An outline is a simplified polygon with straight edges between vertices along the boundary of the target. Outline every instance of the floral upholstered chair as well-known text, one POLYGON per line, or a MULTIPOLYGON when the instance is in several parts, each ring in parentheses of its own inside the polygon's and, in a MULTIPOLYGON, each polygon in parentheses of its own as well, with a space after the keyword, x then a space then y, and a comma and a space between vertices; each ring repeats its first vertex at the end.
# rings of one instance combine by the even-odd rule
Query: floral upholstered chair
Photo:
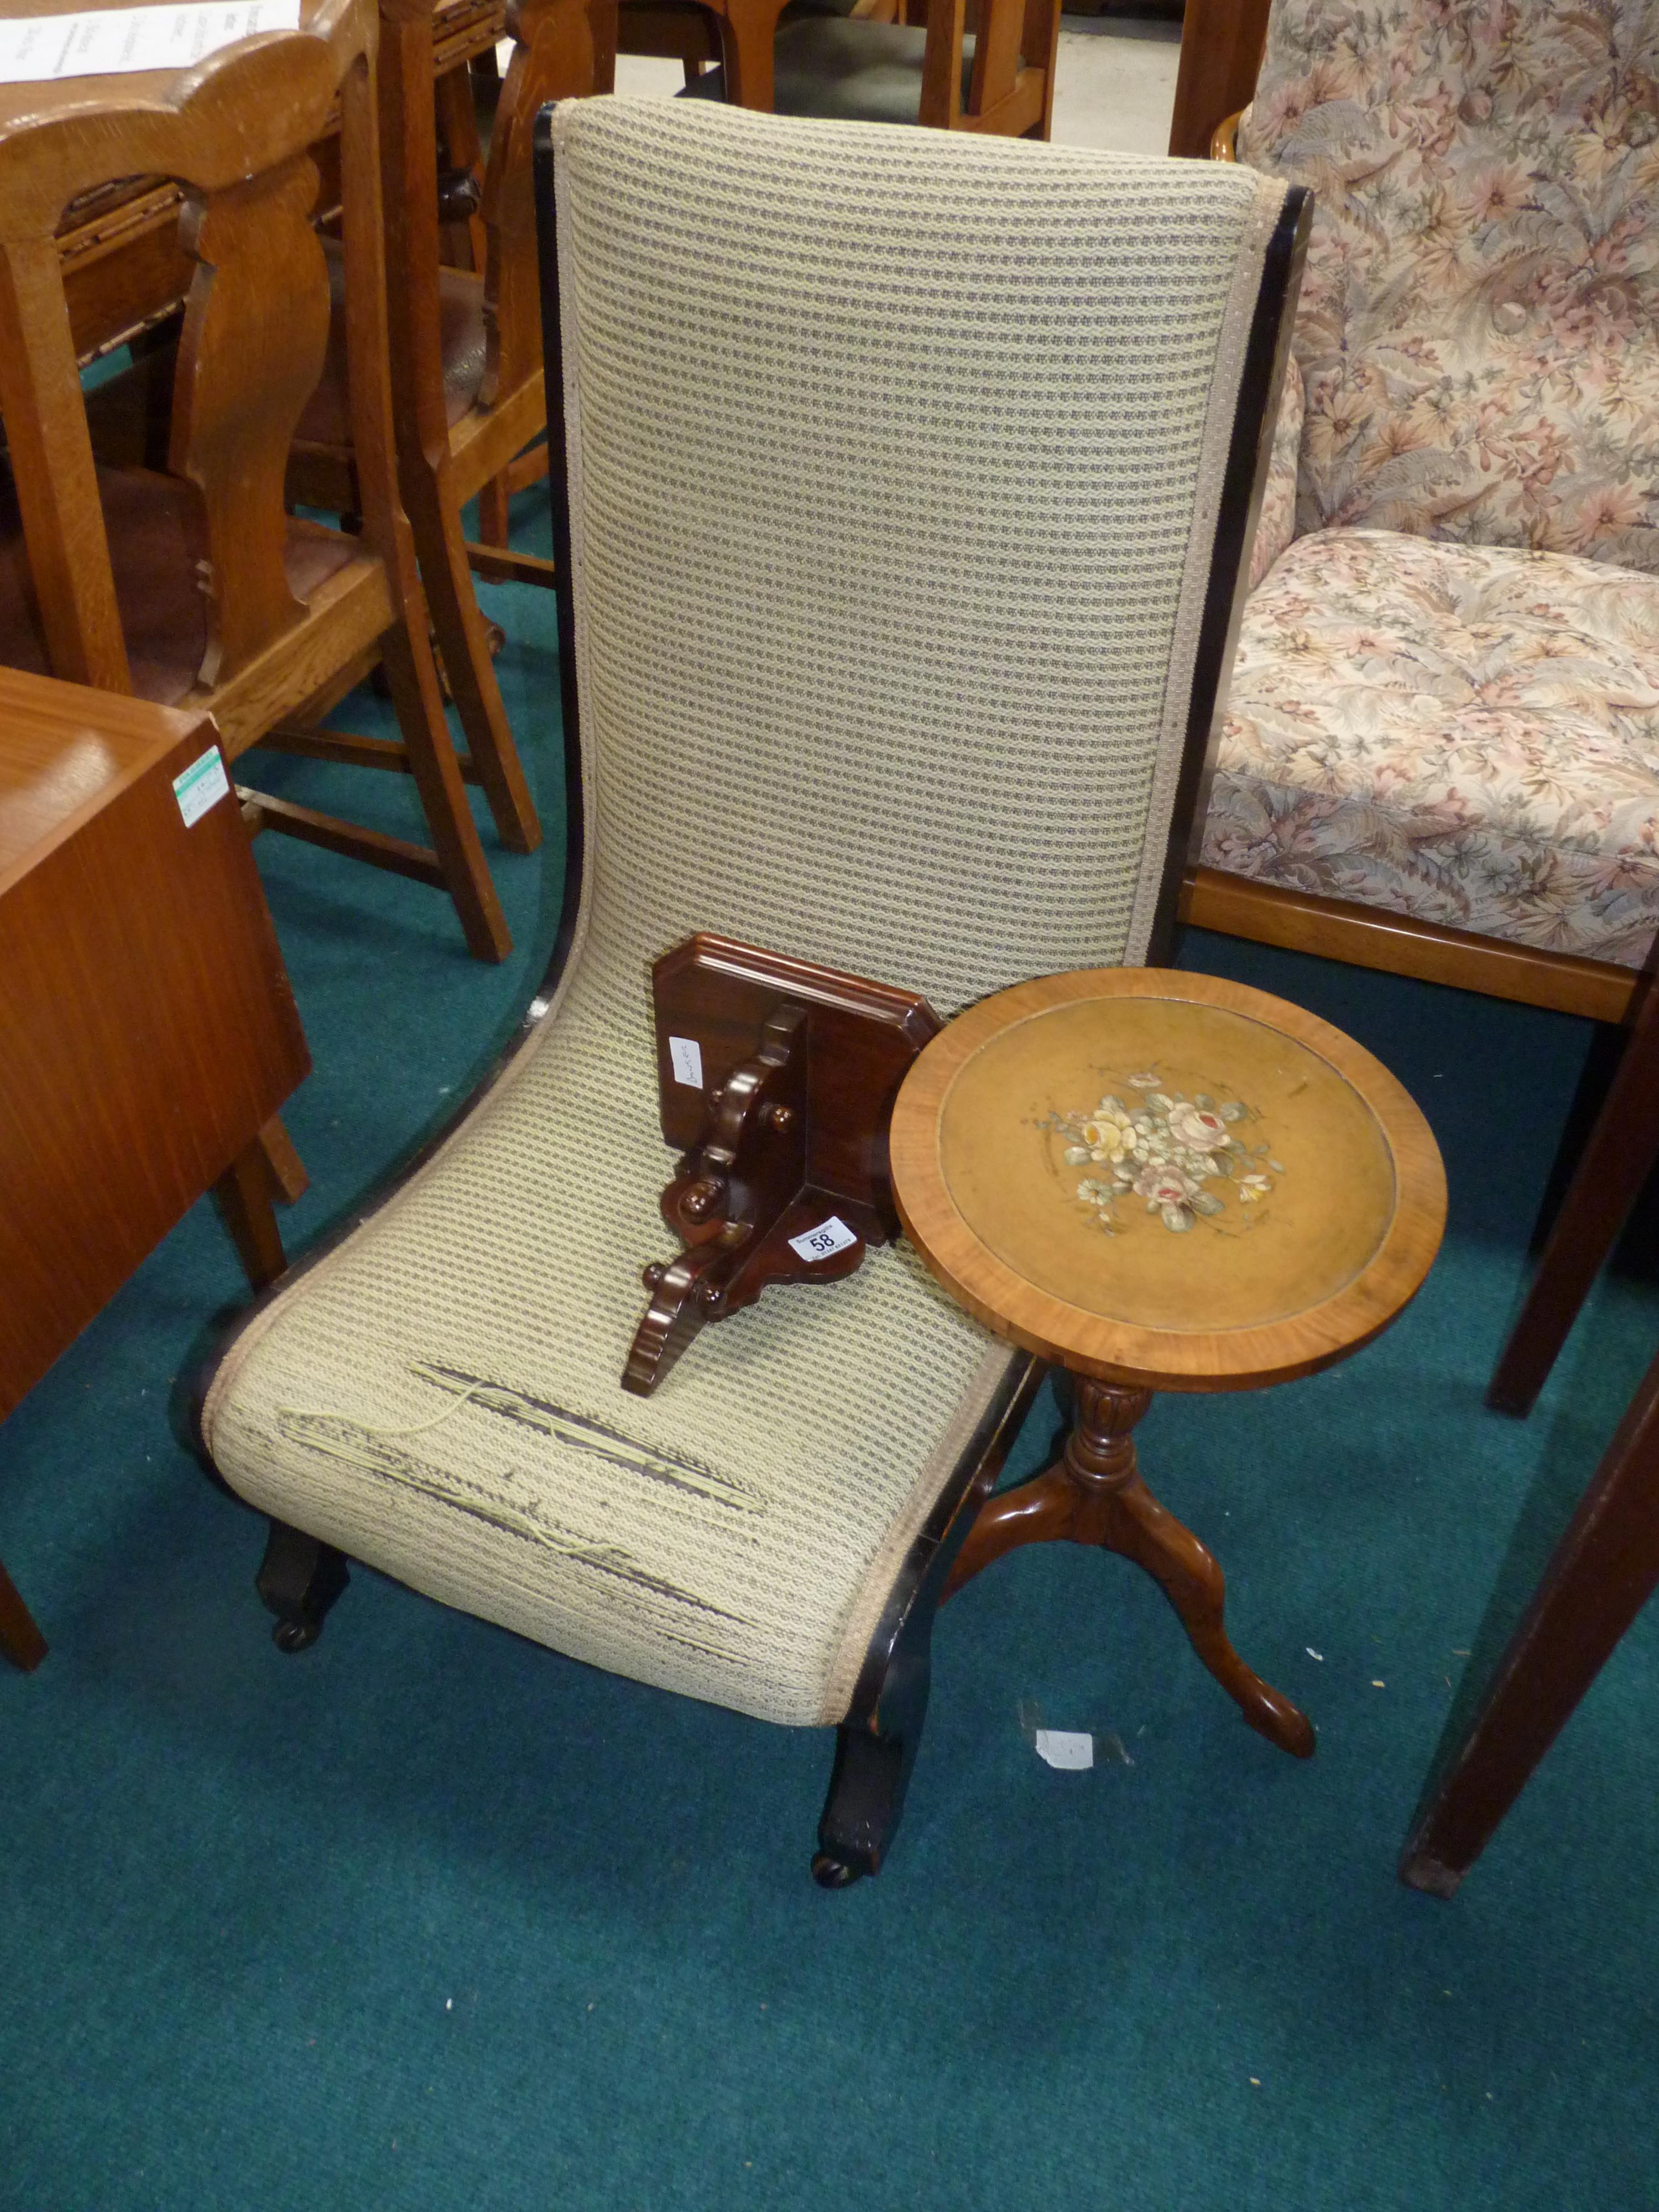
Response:
POLYGON ((1413 955, 1411 933, 1475 932, 1528 950, 1529 987, 1506 993, 1553 1005, 1581 960, 1639 965, 1659 921, 1659 5, 1594 0, 1567 11, 1552 1, 1279 0, 1253 106, 1239 118, 1237 159, 1316 189, 1315 220, 1285 396, 1205 837, 1197 921, 1224 870, 1240 933, 1274 937, 1272 895, 1249 926, 1251 887, 1273 887, 1281 913, 1296 899, 1353 901, 1407 918, 1384 963, 1480 986, 1480 972, 1413 955))

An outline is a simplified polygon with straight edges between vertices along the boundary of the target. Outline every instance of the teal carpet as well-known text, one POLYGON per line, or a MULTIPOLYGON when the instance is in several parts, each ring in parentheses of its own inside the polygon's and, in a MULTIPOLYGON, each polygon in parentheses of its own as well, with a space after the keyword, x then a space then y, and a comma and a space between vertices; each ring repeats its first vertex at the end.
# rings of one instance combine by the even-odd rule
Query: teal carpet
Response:
MULTIPOLYGON (((1448 1158, 1453 1206, 1446 1250, 1419 1303, 1378 1345, 1325 1376, 1248 1397, 1164 1401, 1142 1432, 1153 1486, 1223 1556, 1239 1647, 1316 1718, 1319 1755, 1298 1765, 1251 1734, 1193 1658, 1154 1588, 1125 1564, 1049 1548, 1001 1565, 940 1619, 934 1704, 899 1846, 882 1879, 830 1897, 805 1878, 830 1739, 775 1729, 592 1673, 359 1571, 313 1653, 279 1657, 252 1589, 260 1527, 204 1481, 169 1437, 167 1391, 187 1345, 239 1278, 209 1209, 190 1217, 0 1432, 0 1549, 54 1646, 37 1676, 0 1672, 0 2205, 14 2212, 727 2207, 1091 2212, 1632 2212, 1659 2203, 1658 1620, 1639 1622, 1457 1900, 1443 1905, 1396 1887, 1395 1855, 1453 1701, 1498 1642, 1646 1359, 1659 1304, 1636 1283, 1602 1288, 1530 1424, 1501 1422, 1480 1404, 1588 1032, 1570 1020, 1194 935, 1185 962, 1279 991, 1349 1029, 1393 1066, 1429 1111, 1448 1158), (1133 1762, 1057 1774, 1021 1741, 1022 1698, 1054 1726, 1115 1732, 1133 1762)), ((538 976, 558 904, 557 705, 550 598, 512 589, 489 595, 511 639, 500 666, 550 830, 548 863, 492 854, 520 949, 499 971, 468 961, 447 907, 432 893, 272 838, 258 854, 317 1065, 288 1116, 314 1184, 286 1226, 301 1242, 431 1125, 491 1051, 538 976)), ((407 789, 356 775, 344 791, 392 827, 410 818, 407 789)), ((272 785, 326 792, 331 772, 285 761, 272 785)), ((1054 1419, 1041 1407, 1021 1449, 1033 1465, 1054 1419)))

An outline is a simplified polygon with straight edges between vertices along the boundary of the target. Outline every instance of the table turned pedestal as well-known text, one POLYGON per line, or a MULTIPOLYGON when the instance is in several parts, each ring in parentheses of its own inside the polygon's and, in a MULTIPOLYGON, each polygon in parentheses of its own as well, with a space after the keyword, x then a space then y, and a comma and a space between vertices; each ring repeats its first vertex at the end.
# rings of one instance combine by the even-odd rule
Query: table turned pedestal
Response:
POLYGON ((890 1133, 892 1186, 904 1227, 934 1276, 991 1330, 1071 1371, 1074 1419, 1062 1456, 1039 1476, 988 1501, 957 1558, 950 1591, 1018 1545, 1065 1538, 1123 1553, 1158 1579, 1204 1662, 1258 1731, 1297 1757, 1312 1754, 1315 1735, 1305 1716, 1245 1665, 1225 1635, 1223 1571, 1203 1544, 1161 1506, 1139 1475, 1133 1431, 1157 1392, 1255 1389, 1312 1373, 1353 1352, 1387 1327, 1424 1281, 1443 1231, 1446 1182, 1434 1138, 1409 1095, 1375 1058, 1339 1031, 1290 1004, 1243 986, 1175 971, 1107 969, 1046 976, 999 993, 962 1014, 925 1048, 898 1094, 890 1133))

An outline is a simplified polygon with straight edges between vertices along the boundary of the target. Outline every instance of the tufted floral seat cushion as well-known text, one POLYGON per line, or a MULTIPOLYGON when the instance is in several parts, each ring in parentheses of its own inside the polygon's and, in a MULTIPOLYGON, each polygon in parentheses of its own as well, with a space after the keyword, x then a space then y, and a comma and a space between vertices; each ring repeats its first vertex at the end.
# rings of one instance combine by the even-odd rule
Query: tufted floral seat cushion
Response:
POLYGON ((1330 530, 1297 539, 1273 566, 1248 605, 1205 837, 1206 862, 1291 889, 1380 905, 1430 921, 1595 957, 1639 963, 1659 918, 1659 580, 1588 559, 1443 544, 1379 530, 1330 530))

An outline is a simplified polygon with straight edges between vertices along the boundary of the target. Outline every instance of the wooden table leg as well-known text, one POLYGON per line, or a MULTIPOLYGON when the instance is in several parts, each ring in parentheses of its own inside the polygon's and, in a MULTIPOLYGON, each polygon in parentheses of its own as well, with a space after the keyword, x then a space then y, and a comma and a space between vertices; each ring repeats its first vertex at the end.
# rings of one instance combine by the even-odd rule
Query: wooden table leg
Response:
POLYGON ((279 1203, 294 1204, 309 1188, 308 1173, 280 1116, 272 1116, 260 1129, 258 1139, 275 1197, 279 1203))
POLYGON ((1650 1365, 1548 1566, 1449 1766, 1415 1819, 1398 1870, 1407 1885, 1449 1898, 1634 1619, 1659 1583, 1659 1363, 1650 1365))
POLYGON ((1238 1705, 1249 1723, 1273 1744, 1300 1758, 1311 1757, 1316 1742, 1311 1724, 1302 1712, 1243 1663, 1224 1632, 1224 1578, 1220 1566, 1204 1545, 1157 1501, 1140 1478, 1132 1431, 1152 1403, 1152 1393, 1077 1376, 1077 1415, 1061 1460, 1035 1479, 990 1500, 979 1516, 958 1556, 946 1589, 947 1597, 992 1562, 1022 1544, 1061 1540, 1095 1544, 1132 1559, 1158 1581, 1204 1665, 1238 1705))
POLYGON ((287 1263, 272 1201, 270 1168, 261 1142, 257 1139, 239 1155, 228 1170, 213 1186, 214 1199, 252 1288, 258 1291, 284 1273, 287 1263))
POLYGON ((33 1671, 46 1656, 47 1644, 3 1567, 0 1564, 0 1653, 23 1671, 33 1671))

